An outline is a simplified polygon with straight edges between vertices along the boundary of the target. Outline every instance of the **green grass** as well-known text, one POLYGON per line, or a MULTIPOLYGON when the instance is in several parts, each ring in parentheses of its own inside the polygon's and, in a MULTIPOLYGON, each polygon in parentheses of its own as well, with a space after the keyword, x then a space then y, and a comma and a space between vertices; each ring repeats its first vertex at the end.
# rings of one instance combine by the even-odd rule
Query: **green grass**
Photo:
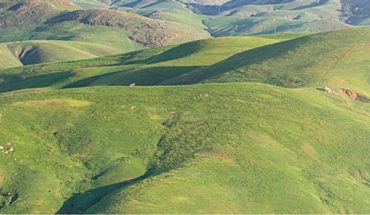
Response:
POLYGON ((3 80, 0 85, 3 91, 15 89, 22 89, 23 84, 28 87, 40 87, 35 80, 39 79, 43 80, 43 86, 48 86, 60 88, 67 87, 77 87, 101 85, 127 85, 134 82, 139 85, 166 85, 223 82, 259 82, 288 87, 319 87, 328 86, 332 88, 349 88, 366 95, 370 95, 368 72, 368 54, 363 47, 369 47, 370 31, 367 27, 304 36, 296 35, 276 35, 270 39, 263 36, 259 37, 231 37, 203 40, 183 44, 152 49, 147 49, 120 55, 88 60, 64 63, 41 65, 9 69, 0 71, 3 80), (70 77, 55 82, 55 74, 70 72, 70 77), (53 80, 49 82, 45 81, 49 76, 53 80), (289 40, 290 37, 299 37, 295 39, 289 40))
POLYGON ((267 83, 280 86, 289 87, 318 87, 326 85, 333 88, 348 87, 369 94, 369 79, 368 75, 369 65, 368 61, 369 55, 363 47, 369 47, 370 31, 369 27, 353 29, 310 35, 287 41, 262 47, 234 55, 230 58, 206 68, 200 69, 165 82, 168 84, 175 84, 214 82, 243 82, 247 81, 267 83))
POLYGON ((123 47, 110 45, 110 46, 103 44, 89 42, 73 41, 51 40, 32 40, 30 41, 15 42, 7 43, 3 43, 1 50, 4 62, 0 63, 0 68, 9 68, 24 65, 38 64, 55 62, 59 62, 92 58, 103 56, 116 54, 124 52, 128 52, 137 49, 141 45, 134 45, 131 47, 123 47))
MULTIPOLYGON (((0 189, 0 213, 16 214, 27 213, 91 213, 91 214, 189 213, 370 213, 370 146, 370 107, 368 103, 356 101, 338 93, 323 93, 315 88, 326 86, 336 89, 343 86, 370 97, 368 63, 369 29, 363 28, 311 35, 282 35, 251 37, 231 37, 203 40, 182 44, 141 50, 128 53, 91 59, 25 66, 0 70, 0 147, 0 189), (151 86, 178 83, 196 85, 162 86, 151 86), (136 87, 123 87, 133 82, 137 83, 136 87)), ((76 41, 73 46, 82 49, 83 44, 76 41)), ((11 58, 9 52, 2 52, 6 60, 11 58)))
POLYGON ((229 38, 221 38, 197 41, 183 44, 143 50, 115 56, 105 57, 89 60, 39 65, 8 69, 0 71, 0 77, 4 80, 0 83, 1 91, 31 87, 50 86, 59 87, 71 87, 101 85, 127 85, 134 82, 140 85, 152 85, 159 84, 166 80, 170 79, 199 68, 206 67, 226 59, 240 52, 273 43, 278 42, 278 40, 255 37, 231 37, 229 38), (56 81, 59 72, 61 79, 56 81))
POLYGON ((7 48, 7 46, 2 44, 0 47, 0 68, 8 68, 21 66, 22 64, 19 60, 19 59, 15 57, 11 51, 7 48))
POLYGON ((370 204, 368 143, 370 126, 369 105, 350 101, 351 109, 346 105, 340 96, 324 94, 314 89, 285 89, 262 84, 215 84, 210 85, 167 87, 105 87, 62 90, 38 89, 2 94, 0 103, 1 117, 1 146, 11 141, 14 152, 10 154, 0 153, 1 191, 19 196, 11 205, 7 197, 3 197, 2 213, 107 213, 368 213, 370 204))

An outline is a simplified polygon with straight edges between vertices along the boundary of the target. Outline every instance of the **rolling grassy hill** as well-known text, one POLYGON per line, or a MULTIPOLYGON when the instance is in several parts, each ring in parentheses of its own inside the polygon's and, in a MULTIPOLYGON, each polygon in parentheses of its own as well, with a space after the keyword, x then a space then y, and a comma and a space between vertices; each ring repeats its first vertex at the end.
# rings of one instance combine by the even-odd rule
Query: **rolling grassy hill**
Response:
POLYGON ((0 76, 3 81, 0 84, 0 91, 19 89, 30 87, 52 86, 59 87, 70 87, 100 85, 126 85, 135 82, 139 85, 154 85, 196 69, 214 64, 243 51, 268 44, 274 43, 280 41, 277 39, 269 39, 261 37, 232 37, 228 38, 221 38, 197 41, 178 45, 161 47, 152 49, 146 49, 125 54, 100 58, 89 60, 30 66, 6 69, 0 70, 0 76))
POLYGON ((370 28, 357 28, 359 29, 344 30, 307 36, 292 40, 259 48, 241 53, 209 67, 188 73, 167 82, 172 84, 177 83, 222 82, 243 82, 248 81, 261 82, 288 87, 296 87, 328 85, 334 87, 352 87, 363 91, 370 92, 369 83, 369 55, 364 47, 370 46, 370 28))
POLYGON ((2 61, 0 64, 0 68, 7 68, 25 65, 37 64, 54 62, 67 61, 91 58, 121 53, 127 51, 138 49, 141 46, 134 44, 130 47, 115 47, 87 42, 72 41, 52 40, 33 40, 29 41, 15 42, 1 44, 1 54, 0 54, 2 61))
MULTIPOLYGON (((123 54, 84 60, 33 65, 0 69, 0 213, 18 214, 23 213, 97 213, 370 213, 370 108, 369 55, 366 51, 370 40, 370 30, 365 27, 311 35, 291 34, 251 37, 224 37, 140 50, 123 54), (316 89, 325 86, 333 88, 326 93, 316 89), (125 87, 134 82, 136 87, 125 87)), ((74 48, 93 53, 91 43, 51 41, 24 41, 10 44, 0 49, 0 65, 17 66, 19 58, 11 58, 19 47, 34 44, 53 47, 58 45, 76 55, 74 48)), ((46 61, 63 57, 44 48, 42 52, 46 61)), ((78 29, 95 29, 95 24, 77 23, 78 29)), ((57 25, 76 25, 72 22, 57 22, 57 25)))
POLYGON ((196 86, 172 87, 104 87, 61 90, 39 89, 1 94, 0 106, 1 116, 0 130, 2 151, 0 155, 1 189, 1 213, 216 213, 366 213, 370 210, 369 161, 369 105, 349 100, 346 104, 342 97, 320 92, 315 89, 285 89, 262 84, 246 84, 211 84, 196 86))
POLYGON ((254 37, 231 37, 197 41, 175 46, 169 46, 153 49, 149 49, 116 56, 84 61, 57 64, 43 65, 9 69, 0 71, 3 81, 0 85, 2 90, 21 89, 23 85, 29 87, 38 87, 41 82, 42 86, 67 87, 77 87, 101 85, 126 85, 133 83, 140 85, 163 85, 223 82, 261 82, 286 87, 317 87, 328 86, 334 88, 349 88, 369 95, 368 61, 369 55, 363 47, 369 46, 370 28, 359 28, 304 36, 286 41, 283 36, 274 38, 254 37))

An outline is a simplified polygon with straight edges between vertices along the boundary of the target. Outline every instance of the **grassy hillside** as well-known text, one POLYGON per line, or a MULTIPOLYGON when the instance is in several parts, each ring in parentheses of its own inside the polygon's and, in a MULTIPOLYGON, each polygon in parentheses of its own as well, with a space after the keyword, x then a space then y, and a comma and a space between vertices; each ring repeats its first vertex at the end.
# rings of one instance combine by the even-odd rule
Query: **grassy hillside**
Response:
MULTIPOLYGON (((370 209, 370 108, 369 55, 365 48, 370 46, 370 29, 363 28, 311 35, 293 34, 252 37, 229 37, 203 40, 136 51, 129 53, 84 60, 24 66, 0 70, 0 160, 0 213, 10 214, 31 213, 111 213, 330 213, 369 213, 370 209), (152 86, 166 84, 198 84, 186 86, 152 86), (325 86, 333 88, 323 92, 316 89, 325 86), (125 87, 134 82, 136 87, 125 87)), ((64 43, 60 41, 38 41, 46 60, 62 58, 67 51, 78 54, 73 48, 91 53, 103 51, 87 42, 64 43), (60 46, 61 53, 47 48, 50 42, 50 47, 60 46)), ((16 66, 18 58, 14 57, 18 47, 26 47, 30 41, 4 44, 0 51, 2 65, 16 66)))
POLYGON ((343 103, 343 97, 322 93, 314 89, 286 89, 260 84, 219 84, 181 87, 112 87, 86 88, 63 90, 39 89, 1 94, 0 107, 1 112, 0 141, 3 148, 0 155, 1 189, 1 213, 7 213, 213 213, 366 213, 370 211, 369 164, 370 112, 368 104, 356 102, 343 103))
POLYGON ((334 87, 350 87, 368 93, 370 92, 369 83, 369 54, 364 47, 369 47, 370 35, 370 28, 353 29, 312 35, 247 51, 236 55, 223 61, 206 68, 203 68, 173 79, 166 82, 166 84, 184 84, 206 82, 243 82, 248 81, 269 83, 270 84, 288 87, 297 87, 310 86, 317 87, 327 85, 334 87))
POLYGON ((240 52, 276 42, 279 40, 274 39, 269 39, 258 37, 233 37, 231 38, 221 38, 197 41, 184 44, 143 50, 115 56, 104 57, 96 59, 72 62, 30 66, 25 67, 0 70, 0 77, 4 80, 0 84, 0 91, 4 91, 32 87, 50 86, 59 87, 77 87, 99 85, 127 85, 134 82, 140 85, 152 85, 159 84, 164 81, 199 68, 211 65, 226 59, 240 52))
POLYGON ((369 46, 370 28, 358 28, 305 36, 285 41, 288 36, 284 35, 270 38, 256 37, 238 37, 222 38, 198 41, 179 45, 139 51, 126 54, 85 61, 17 68, 0 71, 4 80, 0 85, 2 91, 22 88, 43 86, 66 87, 76 87, 102 85, 126 85, 133 83, 140 85, 162 85, 185 84, 220 82, 259 82, 288 87, 319 87, 328 86, 335 89, 340 88, 348 88, 369 95, 368 59, 369 55, 363 47, 369 46), (58 74, 68 74, 68 76, 62 75, 59 80, 58 74))
POLYGON ((139 48, 139 45, 132 45, 132 47, 118 47, 106 46, 102 44, 91 43, 87 42, 71 41, 45 40, 34 40, 28 41, 6 43, 2 44, 1 55, 3 60, 0 64, 0 68, 8 68, 25 65, 45 63, 76 60, 91 58, 95 58, 101 56, 116 54, 133 50, 139 48))
POLYGON ((21 66, 22 64, 19 60, 19 59, 15 57, 11 51, 10 51, 6 45, 2 44, 1 43, 0 50, 0 68, 8 68, 21 66))

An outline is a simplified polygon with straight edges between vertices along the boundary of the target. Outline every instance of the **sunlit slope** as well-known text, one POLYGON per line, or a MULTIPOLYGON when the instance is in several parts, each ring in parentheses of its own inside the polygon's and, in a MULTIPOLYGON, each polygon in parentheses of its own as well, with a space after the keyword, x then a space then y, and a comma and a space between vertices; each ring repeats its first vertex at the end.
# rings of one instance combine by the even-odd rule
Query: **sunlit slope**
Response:
POLYGON ((167 82, 169 84, 183 84, 213 82, 243 82, 247 81, 262 82, 287 87, 321 86, 326 85, 333 87, 349 87, 364 91, 370 92, 369 84, 370 76, 369 52, 367 51, 370 46, 370 28, 353 29, 312 35, 276 44, 266 46, 248 51, 235 55, 228 59, 209 67, 192 72, 167 82))
POLYGON ((10 51, 6 45, 0 45, 0 68, 6 68, 17 67, 22 66, 22 64, 16 56, 10 51))
POLYGON ((217 63, 230 57, 240 52, 273 43, 277 42, 280 40, 255 37, 229 37, 225 38, 221 38, 197 41, 183 44, 143 50, 120 55, 104 57, 90 60, 52 64, 29 66, 21 68, 17 68, 7 69, 0 71, 0 75, 4 80, 0 85, 0 90, 5 91, 15 89, 21 89, 31 87, 51 86, 58 87, 78 87, 98 85, 127 85, 134 82, 138 85, 154 85, 159 84, 164 81, 188 72, 217 63))
POLYGON ((222 213, 368 213, 370 204, 369 171, 370 110, 368 104, 352 101, 345 102, 339 95, 322 93, 314 89, 287 89, 261 84, 220 84, 179 87, 149 87, 144 88, 108 87, 55 90, 40 89, 1 94, 0 107, 1 114, 0 145, 4 147, 0 154, 1 190, 4 194, 1 198, 1 213, 222 213))
MULTIPOLYGON (((2 53, 4 62, 0 63, 0 68, 8 68, 23 65, 46 63, 75 60, 91 58, 95 58, 101 56, 116 54, 120 53, 124 51, 122 47, 116 47, 93 43, 85 42, 70 41, 36 40, 31 41, 26 41, 10 43, 5 43, 1 45, 2 53)), ((130 46, 126 48, 130 51, 130 46)))

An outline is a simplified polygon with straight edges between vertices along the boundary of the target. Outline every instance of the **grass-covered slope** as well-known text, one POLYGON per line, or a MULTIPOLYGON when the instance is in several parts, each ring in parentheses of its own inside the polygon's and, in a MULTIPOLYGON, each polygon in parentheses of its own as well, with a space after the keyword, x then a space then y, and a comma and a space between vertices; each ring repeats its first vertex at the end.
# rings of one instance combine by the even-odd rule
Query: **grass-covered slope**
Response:
POLYGON ((370 94, 369 83, 368 62, 369 54, 364 47, 370 46, 370 28, 358 28, 305 36, 290 40, 279 42, 286 37, 270 39, 261 37, 237 37, 221 38, 192 42, 175 46, 169 46, 153 49, 148 49, 121 55, 100 58, 92 60, 14 68, 0 71, 3 81, 0 85, 2 91, 32 87, 48 86, 61 87, 77 87, 101 85, 126 85, 133 83, 140 85, 165 85, 222 82, 261 82, 286 87, 319 87, 328 86, 332 88, 348 88, 366 95, 370 94))
POLYGON ((368 213, 370 209, 369 167, 370 111, 368 104, 351 101, 344 102, 343 97, 319 92, 314 89, 285 89, 262 84, 219 84, 179 87, 106 87, 59 90, 40 89, 0 94, 0 143, 3 147, 0 154, 1 213, 223 213, 368 213))
POLYGON ((248 81, 269 83, 270 84, 288 87, 319 86, 328 85, 332 87, 350 87, 363 91, 370 92, 369 85, 369 54, 366 48, 370 46, 370 28, 358 28, 306 36, 300 38, 258 48, 252 50, 237 54, 223 61, 206 68, 195 71, 176 78, 167 82, 167 84, 178 84, 208 82, 243 82, 248 81))
POLYGON ((276 42, 280 40, 255 37, 231 37, 197 41, 178 45, 143 50, 120 55, 99 58, 88 60, 29 66, 9 69, 0 70, 0 76, 3 80, 0 84, 0 91, 4 91, 34 87, 52 86, 57 87, 78 87, 100 85, 127 85, 134 82, 138 85, 155 85, 167 80, 202 67, 206 67, 226 59, 240 52, 276 42))
POLYGON ((0 64, 0 68, 9 68, 24 65, 69 61, 82 59, 93 58, 109 55, 116 54, 134 49, 141 46, 123 47, 116 47, 87 42, 52 40, 33 40, 31 41, 27 41, 7 43, 1 44, 1 54, 2 61, 0 64))

